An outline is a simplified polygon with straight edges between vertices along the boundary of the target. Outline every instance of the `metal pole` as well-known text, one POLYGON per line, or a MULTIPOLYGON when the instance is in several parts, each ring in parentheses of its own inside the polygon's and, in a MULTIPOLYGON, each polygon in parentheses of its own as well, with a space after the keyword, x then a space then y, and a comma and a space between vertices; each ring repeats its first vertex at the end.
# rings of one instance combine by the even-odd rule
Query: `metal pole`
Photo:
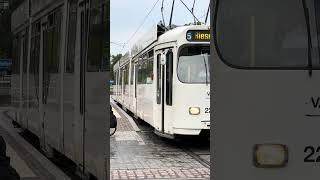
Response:
POLYGON ((169 25, 170 29, 171 29, 172 25, 172 20, 174 8, 175 0, 173 0, 172 8, 171 13, 169 25))

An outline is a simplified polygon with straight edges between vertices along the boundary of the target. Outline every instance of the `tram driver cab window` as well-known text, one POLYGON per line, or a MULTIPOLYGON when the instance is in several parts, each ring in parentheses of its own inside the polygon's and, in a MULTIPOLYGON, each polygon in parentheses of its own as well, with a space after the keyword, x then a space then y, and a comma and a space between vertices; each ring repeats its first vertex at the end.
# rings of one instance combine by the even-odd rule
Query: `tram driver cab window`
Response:
POLYGON ((178 77, 181 82, 186 83, 209 83, 210 79, 209 66, 208 60, 210 56, 210 52, 209 47, 203 46, 192 46, 188 47, 183 47, 179 54, 178 69, 177 68, 178 73, 178 77))
POLYGON ((245 2, 237 0, 225 0, 218 4, 221 8, 218 12, 215 26, 216 28, 216 46, 220 53, 221 59, 231 65, 245 68, 252 67, 257 68, 302 67, 308 66, 308 33, 305 12, 303 5, 303 1, 299 0, 271 0, 267 1, 263 0, 244 0, 245 2))

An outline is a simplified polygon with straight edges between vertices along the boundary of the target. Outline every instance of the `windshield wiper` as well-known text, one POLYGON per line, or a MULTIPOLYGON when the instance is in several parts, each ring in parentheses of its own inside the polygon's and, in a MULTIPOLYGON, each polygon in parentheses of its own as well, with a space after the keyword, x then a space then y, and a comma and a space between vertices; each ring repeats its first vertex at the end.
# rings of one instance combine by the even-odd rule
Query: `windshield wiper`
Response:
POLYGON ((204 62, 206 74, 206 84, 207 86, 209 82, 208 81, 208 70, 206 60, 204 54, 202 54, 202 55, 204 62))
POLYGON ((303 4, 303 6, 305 14, 305 18, 307 27, 308 41, 308 59, 309 75, 311 78, 312 74, 312 70, 313 66, 312 61, 312 53, 311 55, 312 46, 311 29, 310 24, 309 9, 307 7, 306 0, 302 0, 303 4))

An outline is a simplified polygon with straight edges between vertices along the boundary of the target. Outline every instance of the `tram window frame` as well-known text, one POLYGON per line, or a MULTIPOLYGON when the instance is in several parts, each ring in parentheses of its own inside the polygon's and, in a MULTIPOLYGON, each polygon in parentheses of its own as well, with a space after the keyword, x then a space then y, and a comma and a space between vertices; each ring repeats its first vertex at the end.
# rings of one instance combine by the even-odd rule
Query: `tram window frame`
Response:
MULTIPOLYGON (((219 21, 224 21, 224 24, 232 24, 231 22, 226 23, 226 19, 219 19, 221 16, 220 11, 221 11, 220 7, 222 6, 220 1, 218 0, 217 0, 217 4, 214 11, 215 12, 213 22, 214 22, 213 27, 213 36, 216 38, 213 38, 214 47, 215 47, 217 54, 219 58, 223 63, 232 68, 238 69, 257 70, 302 70, 315 69, 319 69, 319 67, 311 67, 308 63, 308 55, 306 52, 305 58, 299 58, 303 60, 303 65, 299 65, 293 66, 286 65, 264 66, 252 66, 245 64, 239 64, 233 63, 239 61, 239 58, 234 58, 234 62, 230 61, 230 58, 226 58, 225 55, 228 54, 233 54, 231 53, 222 53, 220 46, 220 42, 230 42, 231 45, 231 41, 225 40, 220 40, 219 38, 221 35, 222 30, 218 30, 219 26, 219 21)), ((308 30, 307 32, 306 14, 304 11, 302 4, 301 5, 301 19, 303 18, 302 23, 306 32, 305 33, 305 37, 307 38, 308 34, 307 36, 308 30)), ((244 25, 241 21, 237 20, 233 20, 233 22, 237 22, 241 24, 241 26, 245 26, 244 25)), ((228 38, 230 39, 234 39, 232 40, 233 48, 235 43, 235 38, 231 37, 228 38)), ((228 12, 235 11, 230 9, 228 11, 226 10, 224 11, 228 12)), ((243 8, 236 7, 236 9, 240 10, 241 8, 243 11, 243 8)), ((239 36, 239 35, 236 37, 242 38, 245 36, 239 36)), ((308 49, 308 45, 305 48, 307 52, 308 49)), ((235 55, 235 57, 240 57, 239 55, 235 55)), ((240 17, 238 13, 236 17, 240 17)), ((297 19, 295 18, 289 17, 292 19, 297 19)), ((276 3, 269 3, 272 4, 278 4, 276 3)), ((249 13, 248 11, 244 11, 244 12, 249 13)), ((294 14, 297 14, 296 10, 294 14)), ((234 14, 236 13, 231 13, 234 14)), ((266 22, 268 21, 263 21, 266 22)), ((243 50, 238 50, 241 51, 243 50)))

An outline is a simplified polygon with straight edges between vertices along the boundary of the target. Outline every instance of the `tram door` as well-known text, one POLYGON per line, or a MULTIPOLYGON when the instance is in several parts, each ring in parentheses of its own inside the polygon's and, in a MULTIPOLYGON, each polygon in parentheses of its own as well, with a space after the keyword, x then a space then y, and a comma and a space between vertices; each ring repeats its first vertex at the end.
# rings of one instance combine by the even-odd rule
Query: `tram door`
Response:
POLYGON ((61 79, 60 72, 60 42, 61 38, 60 34, 61 22, 62 15, 60 10, 55 10, 57 11, 51 13, 46 19, 46 21, 43 27, 42 36, 43 34, 42 45, 42 70, 41 74, 42 78, 42 107, 43 112, 42 116, 43 122, 42 127, 43 125, 45 140, 45 144, 49 144, 57 148, 57 150, 61 150, 62 148, 60 140, 62 135, 60 132, 61 125, 59 120, 60 118, 60 83, 61 79))
POLYGON ((89 1, 83 1, 79 4, 80 22, 80 61, 78 65, 80 78, 79 94, 80 102, 79 109, 80 113, 78 135, 79 135, 77 140, 79 147, 78 157, 80 157, 79 165, 83 167, 82 169, 85 173, 90 172, 97 176, 97 178, 102 180, 106 179, 105 158, 105 149, 107 140, 106 129, 107 129, 106 122, 108 118, 107 95, 106 83, 108 82, 107 78, 110 74, 104 69, 102 60, 103 40, 102 18, 103 12, 101 5, 101 0, 91 0, 89 1))
POLYGON ((78 114, 80 114, 79 118, 77 122, 77 131, 75 136, 77 144, 77 159, 82 171, 85 171, 84 166, 85 168, 85 162, 84 164, 85 158, 85 112, 85 74, 86 72, 85 67, 87 55, 88 39, 88 30, 89 12, 89 8, 87 2, 88 1, 84 1, 79 4, 80 22, 80 61, 78 65, 79 69, 79 81, 80 79, 79 86, 80 86, 79 91, 79 107, 78 105, 79 110, 76 112, 81 112, 78 114))
POLYGON ((155 125, 156 129, 156 133, 166 134, 170 133, 168 130, 170 114, 169 107, 172 106, 172 85, 173 63, 173 54, 172 49, 166 49, 156 55, 156 70, 157 68, 156 74, 157 78, 156 93, 157 112, 156 119, 157 119, 155 125))

